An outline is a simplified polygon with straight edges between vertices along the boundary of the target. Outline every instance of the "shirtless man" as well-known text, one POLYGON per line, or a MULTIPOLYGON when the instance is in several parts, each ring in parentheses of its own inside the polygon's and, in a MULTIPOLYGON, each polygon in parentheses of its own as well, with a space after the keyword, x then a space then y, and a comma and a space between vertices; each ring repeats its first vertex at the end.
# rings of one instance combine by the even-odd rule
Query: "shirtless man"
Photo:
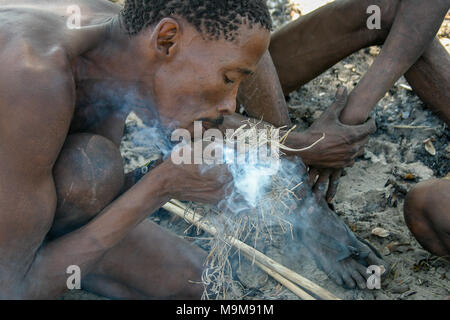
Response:
MULTIPOLYGON (((231 179, 223 166, 217 166, 211 174, 201 174, 197 165, 174 165, 170 157, 151 171, 136 184, 132 176, 125 177, 118 147, 123 131, 125 119, 130 110, 110 100, 112 91, 120 94, 129 87, 135 97, 132 106, 151 111, 163 124, 192 130, 194 120, 204 119, 205 129, 220 124, 223 116, 234 114, 239 84, 256 70, 258 62, 267 50, 270 38, 270 16, 263 1, 227 1, 230 6, 222 8, 222 1, 200 1, 194 4, 183 0, 157 1, 128 1, 125 10, 120 14, 120 7, 104 0, 0 0, 0 9, 0 229, 0 298, 35 299, 60 297, 66 290, 67 268, 73 264, 81 268, 83 289, 111 298, 200 298, 203 288, 199 283, 205 257, 204 252, 166 232, 144 218, 172 198, 209 203, 220 201, 231 179), (76 4, 82 11, 81 29, 69 29, 67 7, 76 4)), ((382 263, 367 246, 355 240, 342 224, 335 223, 336 228, 326 231, 344 243, 352 244, 353 254, 339 261, 335 259, 337 253, 316 245, 313 251, 323 258, 322 265, 334 280, 341 284, 364 287, 365 265, 382 263)), ((342 91, 340 98, 318 125, 324 128, 337 126, 339 135, 330 141, 349 153, 359 151, 354 142, 363 141, 373 129, 373 123, 352 127, 340 124, 336 117, 345 106, 342 91)), ((323 206, 314 217, 323 215, 336 222, 334 215, 323 206)), ((318 223, 317 228, 325 228, 326 223, 318 223)))

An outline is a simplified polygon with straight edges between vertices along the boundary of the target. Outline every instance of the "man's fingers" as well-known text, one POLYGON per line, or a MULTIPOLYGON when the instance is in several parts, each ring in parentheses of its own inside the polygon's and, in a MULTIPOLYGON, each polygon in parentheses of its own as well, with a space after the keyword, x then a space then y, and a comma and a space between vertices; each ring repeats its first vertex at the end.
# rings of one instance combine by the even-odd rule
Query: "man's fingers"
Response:
POLYGON ((349 126, 345 126, 348 128, 348 132, 346 136, 346 142, 349 144, 353 144, 364 139, 368 138, 371 134, 375 133, 377 129, 376 124, 374 119, 370 119, 365 123, 361 125, 349 126))
POLYGON ((366 281, 364 278, 357 269, 356 264, 357 266, 357 262, 353 261, 352 266, 354 268, 351 272, 351 275, 353 279, 356 283, 359 288, 363 290, 364 289, 366 288, 366 281))
POLYGON ((310 168, 309 173, 309 183, 311 187, 315 185, 316 179, 319 173, 318 169, 312 168, 310 168))
POLYGON ((366 259, 368 265, 381 265, 385 266, 387 265, 385 261, 379 258, 374 252, 370 252, 369 256, 366 259))
POLYGON ((369 137, 366 137, 366 138, 354 144, 354 146, 351 151, 351 159, 353 160, 363 155, 364 155, 365 146, 366 146, 369 140, 369 137))
POLYGON ((314 186, 314 192, 319 200, 321 199, 325 199, 325 195, 327 191, 327 188, 331 171, 329 170, 324 170, 322 171, 321 171, 318 179, 314 186))
POLYGON ((342 275, 342 277, 344 281, 344 283, 348 288, 353 289, 356 287, 356 284, 351 275, 348 271, 344 271, 342 275))
POLYGON ((347 89, 343 86, 342 86, 338 88, 336 95, 334 104, 332 106, 333 110, 338 118, 339 118, 347 103, 348 95, 347 93, 347 89))
POLYGON ((367 273, 367 267, 359 263, 356 263, 356 267, 358 271, 361 275, 363 278, 367 280, 370 276, 371 275, 367 273))
POLYGON ((377 131, 377 127, 376 124, 375 119, 372 118, 367 121, 364 124, 355 126, 355 129, 360 132, 361 135, 363 136, 367 136, 373 134, 377 131))
POLYGON ((339 183, 339 180, 341 176, 342 172, 342 170, 337 170, 332 173, 330 178, 329 181, 328 192, 327 190, 326 199, 329 204, 334 198, 336 194, 339 183))
POLYGON ((343 281, 341 277, 334 271, 331 272, 327 274, 329 278, 333 281, 339 286, 343 286, 343 281))
POLYGON ((361 147, 359 151, 354 155, 353 159, 354 159, 358 158, 364 155, 365 149, 364 147, 361 147))

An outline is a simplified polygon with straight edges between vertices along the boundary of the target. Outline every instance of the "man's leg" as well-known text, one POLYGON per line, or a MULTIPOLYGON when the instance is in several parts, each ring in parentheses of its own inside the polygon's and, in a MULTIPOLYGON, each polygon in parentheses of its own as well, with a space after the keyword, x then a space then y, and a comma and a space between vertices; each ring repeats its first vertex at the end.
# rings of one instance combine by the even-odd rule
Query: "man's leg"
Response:
MULTIPOLYGON (((278 73, 282 88, 285 94, 292 92, 316 77, 346 57, 363 48, 370 46, 383 44, 389 33, 397 12, 399 0, 338 0, 296 20, 282 28, 273 34, 269 50, 278 73), (366 11, 370 5, 378 5, 381 9, 381 30, 369 30, 366 23, 369 16, 366 11)), ((443 46, 435 39, 421 58, 405 75, 413 88, 424 101, 435 111, 442 115, 446 122, 450 116, 450 111, 448 107, 450 87, 450 76, 447 71, 450 64, 450 57, 443 46)))
POLYGON ((436 38, 424 53, 420 59, 413 65, 405 75, 407 80, 414 89, 415 93, 427 104, 429 108, 448 124, 450 124, 450 73, 447 71, 450 70, 450 56, 437 38, 436 38))
POLYGON ((96 270, 87 276, 82 283, 83 288, 89 291, 109 298, 122 299, 200 299, 203 292, 203 286, 201 282, 201 276, 206 255, 201 249, 168 232, 149 220, 145 220, 126 238, 117 246, 107 253, 97 266, 96 270))
MULTIPOLYGON (((204 287, 193 282, 200 282, 206 255, 203 251, 149 221, 144 221, 120 243, 106 254, 91 273, 82 277, 83 288, 94 293, 111 298, 124 299, 157 299, 164 298, 187 299, 200 299, 204 287)), ((96 215, 123 191, 124 176, 121 156, 116 145, 101 136, 86 134, 76 134, 68 137, 67 141, 54 168, 54 176, 57 189, 58 203, 54 224, 50 233, 50 237, 57 237, 81 227, 96 215)))
POLYGON ((361 49, 373 45, 381 45, 388 34, 393 22, 399 0, 347 1, 338 0, 320 8, 288 24, 273 34, 269 50, 277 70, 283 90, 287 94, 299 88, 348 56, 361 49), (382 30, 368 30, 366 23, 368 16, 365 11, 369 5, 378 3, 382 7, 382 30))
POLYGON ((427 250, 436 255, 444 257, 450 260, 450 213, 449 209, 450 205, 450 174, 447 178, 424 182, 417 185, 407 196, 404 207, 404 212, 405 220, 409 228, 420 244, 427 250))

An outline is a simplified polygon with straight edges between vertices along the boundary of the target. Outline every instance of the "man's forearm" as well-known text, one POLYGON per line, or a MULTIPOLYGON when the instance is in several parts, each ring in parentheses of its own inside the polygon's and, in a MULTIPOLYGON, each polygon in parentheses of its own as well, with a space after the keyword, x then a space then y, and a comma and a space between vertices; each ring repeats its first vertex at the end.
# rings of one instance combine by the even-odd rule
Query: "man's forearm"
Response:
POLYGON ((55 298, 61 295, 67 288, 66 283, 68 275, 66 273, 67 267, 74 265, 78 266, 81 270, 82 275, 87 275, 103 255, 110 249, 116 245, 124 238, 141 222, 152 212, 159 208, 170 199, 165 184, 168 179, 162 175, 171 174, 165 170, 163 164, 146 176, 137 184, 108 206, 94 219, 84 227, 46 244, 39 250, 22 284, 22 298, 38 299, 47 298, 55 298))
POLYGON ((412 0, 405 0, 400 2, 396 17, 387 39, 380 54, 375 60, 373 64, 349 96, 349 100, 346 108, 341 116, 341 122, 352 125, 361 123, 365 121, 373 108, 376 104, 404 73, 418 60, 435 36, 449 7, 449 1, 435 0, 437 1, 412 0))

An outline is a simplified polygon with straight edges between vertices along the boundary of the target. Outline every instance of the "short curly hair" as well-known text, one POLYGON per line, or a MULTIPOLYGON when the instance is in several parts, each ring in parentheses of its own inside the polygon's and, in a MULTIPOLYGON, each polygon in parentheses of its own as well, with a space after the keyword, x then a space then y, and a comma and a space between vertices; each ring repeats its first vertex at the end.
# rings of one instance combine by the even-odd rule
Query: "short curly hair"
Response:
POLYGON ((235 39, 239 26, 243 24, 247 24, 251 27, 257 24, 270 31, 272 27, 272 21, 265 0, 127 0, 121 14, 127 32, 131 35, 135 35, 145 28, 154 25, 164 18, 172 16, 179 16, 185 19, 194 26, 205 38, 212 39, 218 39, 223 37, 227 40, 232 41, 235 39))

